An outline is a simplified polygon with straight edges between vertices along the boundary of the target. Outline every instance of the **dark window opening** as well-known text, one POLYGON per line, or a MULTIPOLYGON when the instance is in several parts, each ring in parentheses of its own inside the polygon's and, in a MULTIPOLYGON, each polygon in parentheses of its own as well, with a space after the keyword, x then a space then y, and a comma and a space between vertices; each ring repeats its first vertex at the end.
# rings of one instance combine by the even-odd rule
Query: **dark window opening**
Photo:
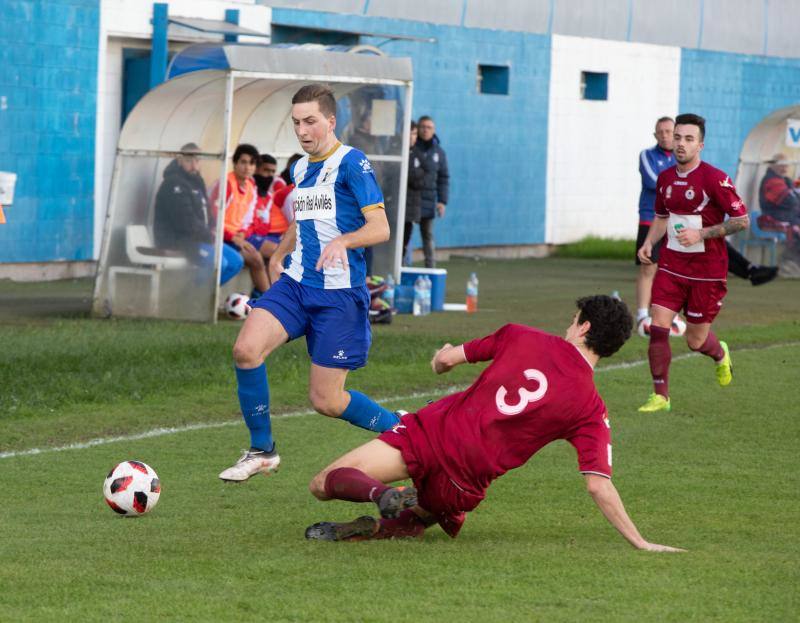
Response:
MULTIPOLYGON (((142 48, 123 48, 122 88, 121 127, 131 111, 138 102, 150 89, 150 50, 142 48)), ((169 51, 167 63, 167 67, 175 53, 169 51)))
POLYGON ((585 71, 581 75, 581 99, 590 100, 608 100, 608 73, 589 72, 585 71))
POLYGON ((485 94, 492 94, 509 95, 509 66, 484 65, 478 64, 478 88, 480 93, 485 94))

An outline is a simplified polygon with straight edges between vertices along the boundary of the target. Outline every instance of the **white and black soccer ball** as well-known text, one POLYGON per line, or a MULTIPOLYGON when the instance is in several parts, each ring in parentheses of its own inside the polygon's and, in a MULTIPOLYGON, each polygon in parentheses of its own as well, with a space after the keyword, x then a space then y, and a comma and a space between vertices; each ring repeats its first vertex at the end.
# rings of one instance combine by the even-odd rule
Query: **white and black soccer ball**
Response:
POLYGON ((105 499, 110 508, 119 514, 129 516, 137 516, 151 511, 158 502, 161 491, 161 485, 157 474, 151 467, 140 461, 130 460, 118 464, 109 473, 105 480, 103 488, 105 499))
POLYGON ((231 293, 226 299, 224 303, 224 310, 228 317, 238 320, 243 320, 249 315, 249 309, 248 302, 249 298, 246 294, 240 293, 231 293))
MULTIPOLYGON (((687 326, 685 321, 676 315, 670 328, 670 337, 679 337, 685 334, 687 326)), ((650 329, 652 321, 651 317, 647 316, 647 317, 640 319, 637 325, 637 333, 642 337, 649 337, 650 333, 650 329)))
POLYGON ((687 327, 686 322, 678 316, 676 315, 672 322, 670 330, 670 337, 679 337, 684 335, 686 331, 687 327))

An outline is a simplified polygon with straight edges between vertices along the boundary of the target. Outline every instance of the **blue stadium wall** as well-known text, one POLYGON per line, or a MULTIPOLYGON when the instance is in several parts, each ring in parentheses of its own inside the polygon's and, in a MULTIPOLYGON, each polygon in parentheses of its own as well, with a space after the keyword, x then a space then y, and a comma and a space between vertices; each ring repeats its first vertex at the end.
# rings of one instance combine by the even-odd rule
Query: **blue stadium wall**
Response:
POLYGON ((13 205, 5 209, 7 224, 0 224, 0 262, 39 262, 92 259, 93 241, 95 138, 99 20, 99 2, 95 0, 3 0, 0 21, 0 99, 0 148, 0 170, 17 173, 18 177, 13 205))
POLYGON ((362 37, 360 43, 377 45, 389 55, 412 58, 414 72, 414 119, 425 113, 433 117, 449 162, 451 187, 447 216, 436 227, 437 244, 442 247, 528 244, 543 243, 545 237, 546 169, 550 59, 550 36, 534 34, 447 26, 412 21, 279 9, 273 9, 273 24, 290 24, 298 27, 392 34, 436 39, 435 43, 362 37), (509 95, 479 94, 477 86, 477 68, 478 64, 510 66, 509 95))
POLYGON ((745 55, 683 48, 681 60, 680 93, 680 111, 700 114, 708 120, 703 159, 735 177, 740 151, 748 134, 765 116, 778 109, 800 103, 800 59, 745 55))

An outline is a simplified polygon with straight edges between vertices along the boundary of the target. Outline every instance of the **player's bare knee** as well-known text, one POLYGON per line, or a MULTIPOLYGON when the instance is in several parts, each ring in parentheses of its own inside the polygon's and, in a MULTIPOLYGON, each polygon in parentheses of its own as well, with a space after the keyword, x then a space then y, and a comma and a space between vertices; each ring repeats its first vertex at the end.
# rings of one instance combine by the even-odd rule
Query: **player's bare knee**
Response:
POLYGON ((240 338, 236 340, 233 349, 233 358, 236 365, 241 368, 246 368, 257 367, 262 363, 261 358, 261 353, 255 346, 240 338))
POLYGON ((309 490, 314 497, 323 501, 329 499, 325 491, 325 481, 327 477, 327 472, 324 471, 317 474, 309 483, 309 490))
POLYGON ((601 493, 606 483, 598 479, 592 479, 587 481, 586 486, 587 493, 591 496, 594 497, 601 493))
POLYGON ((705 341, 705 338, 700 338, 695 336, 687 335, 687 345, 691 350, 696 351, 700 349, 705 341))
POLYGON ((328 417, 338 417, 341 413, 335 401, 328 396, 324 394, 312 387, 309 391, 309 399, 314 409, 319 413, 328 417))

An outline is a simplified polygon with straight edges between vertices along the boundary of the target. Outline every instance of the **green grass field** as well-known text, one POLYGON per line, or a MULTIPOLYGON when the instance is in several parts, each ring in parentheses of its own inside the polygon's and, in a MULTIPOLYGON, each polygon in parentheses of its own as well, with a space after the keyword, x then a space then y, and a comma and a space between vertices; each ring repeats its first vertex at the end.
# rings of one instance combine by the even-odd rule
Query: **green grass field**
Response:
POLYGON ((632 251, 635 247, 635 240, 602 238, 589 236, 577 242, 557 246, 554 250, 554 255, 559 258, 602 259, 614 259, 629 260, 632 256, 632 251))
MULTIPOLYGON (((304 527, 316 521, 349 519, 372 509, 342 502, 319 503, 308 494, 307 483, 320 467, 371 436, 344 423, 308 413, 305 344, 296 342, 278 351, 269 362, 273 407, 275 433, 284 462, 278 475, 226 486, 216 478, 248 442, 238 411, 230 352, 239 325, 229 321, 212 326, 142 321, 89 319, 84 312, 92 283, 0 284, 0 621, 189 620, 352 621, 797 621, 800 489, 796 458, 800 445, 800 409, 795 397, 800 356, 800 282, 781 280, 758 288, 734 279, 716 327, 731 346, 736 378, 729 388, 717 387, 712 364, 673 339, 672 414, 644 417, 635 411, 650 391, 645 340, 636 336, 612 359, 603 362, 595 377, 611 414, 616 485, 645 539, 690 549, 680 556, 634 552, 605 521, 584 491, 572 448, 562 441, 545 448, 526 465, 496 482, 455 541, 433 528, 420 542, 310 543, 303 540, 304 527), (135 520, 118 517, 104 505, 101 486, 110 466, 134 457, 155 467, 164 485, 161 501, 152 514, 135 520), (179 432, 59 451, 53 448, 172 427, 179 432)), ((468 273, 476 269, 482 281, 478 315, 436 314, 426 318, 398 317, 394 325, 376 328, 369 367, 352 375, 349 383, 396 408, 414 409, 451 388, 465 386, 479 370, 464 365, 451 376, 434 377, 427 366, 431 353, 444 341, 458 342, 489 332, 511 320, 561 333, 569 322, 575 297, 618 290, 627 301, 633 300, 633 263, 607 260, 549 259, 540 261, 450 262, 448 300, 460 301, 468 273)))

